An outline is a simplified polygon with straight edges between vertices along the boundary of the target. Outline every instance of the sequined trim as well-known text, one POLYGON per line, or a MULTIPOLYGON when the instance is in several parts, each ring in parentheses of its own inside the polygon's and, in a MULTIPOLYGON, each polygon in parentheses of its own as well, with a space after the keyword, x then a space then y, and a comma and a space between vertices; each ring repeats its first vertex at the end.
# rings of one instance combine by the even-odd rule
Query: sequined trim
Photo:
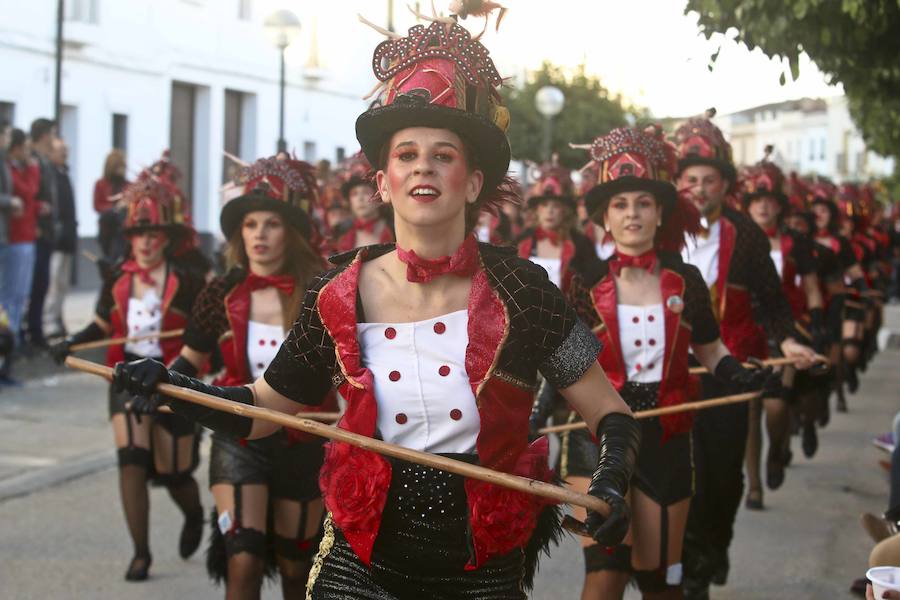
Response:
POLYGON ((311 566, 307 583, 306 594, 306 600, 313 600, 312 594, 315 584, 322 569, 325 560, 332 550, 335 540, 334 527, 330 511, 323 525, 324 533, 317 553, 311 566))
POLYGON ((572 328, 569 334, 563 342, 540 366, 540 370, 551 385, 558 389, 565 389, 579 380, 596 360, 602 346, 595 336, 579 319, 572 328))
POLYGON ((493 371, 493 377, 505 382, 531 391, 536 392, 539 386, 530 384, 525 381, 510 374, 504 371, 498 370, 493 371))

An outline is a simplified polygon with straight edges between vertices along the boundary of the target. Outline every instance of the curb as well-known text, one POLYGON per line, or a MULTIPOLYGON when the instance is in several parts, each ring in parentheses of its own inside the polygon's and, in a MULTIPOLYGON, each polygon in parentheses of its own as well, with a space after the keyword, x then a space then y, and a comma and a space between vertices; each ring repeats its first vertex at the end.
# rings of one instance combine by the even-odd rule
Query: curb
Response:
POLYGON ((116 461, 114 448, 82 456, 72 460, 68 460, 54 466, 28 471, 0 481, 0 502, 32 494, 38 491, 74 480, 114 466, 116 461))

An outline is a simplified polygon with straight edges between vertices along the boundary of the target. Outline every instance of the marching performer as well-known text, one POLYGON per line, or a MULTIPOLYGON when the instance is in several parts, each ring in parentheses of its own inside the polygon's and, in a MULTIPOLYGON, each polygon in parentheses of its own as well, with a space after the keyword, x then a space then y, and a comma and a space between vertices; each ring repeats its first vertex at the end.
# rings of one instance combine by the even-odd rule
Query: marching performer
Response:
MULTIPOLYGON (((683 262, 678 252, 687 234, 697 234, 700 217, 690 201, 678 196, 671 180, 676 164, 674 149, 658 131, 621 128, 596 139, 590 147, 591 167, 599 172, 598 184, 585 197, 587 212, 616 243, 615 254, 574 275, 569 295, 582 320, 594 330, 603 348, 598 362, 633 411, 678 405, 690 399, 698 383, 688 372, 688 352, 726 384, 741 391, 760 389, 772 370, 746 370, 722 344, 706 286, 696 268, 683 262)), ((582 599, 621 598, 632 574, 645 598, 681 598, 682 569, 681 562, 682 543, 694 481, 690 439, 691 415, 685 413, 641 420, 642 439, 629 500, 633 522, 627 538, 611 551, 595 543, 584 546, 586 575, 582 599)), ((560 475, 575 489, 587 490, 597 454, 586 429, 564 434, 560 475)))
MULTIPOLYGON (((129 258, 113 267, 100 293, 93 322, 84 329, 53 346, 50 352, 61 363, 74 345, 107 338, 150 336, 185 327, 193 302, 205 282, 199 274, 181 268, 173 256, 193 232, 185 225, 184 196, 170 181, 146 170, 122 192, 127 211, 123 232, 130 244, 129 258)), ((179 554, 186 559, 196 551, 202 539, 203 515, 197 482, 192 475, 198 464, 199 427, 186 418, 170 414, 142 414, 134 410, 135 395, 110 388, 109 409, 117 451, 121 500, 135 552, 124 578, 130 581, 146 580, 152 560, 149 544, 149 507, 148 482, 152 481, 165 486, 185 517, 179 544, 179 554)), ((169 363, 177 357, 182 345, 182 336, 147 339, 109 346, 106 363, 111 366, 124 360, 154 359, 169 363)))
MULTIPOLYGON (((292 413, 320 402, 335 385, 349 404, 339 427, 409 448, 446 455, 494 469, 548 480, 546 440, 528 447, 528 420, 538 371, 559 390, 595 433, 601 452, 588 492, 610 504, 608 518, 589 513, 585 529, 603 545, 617 545, 628 528, 628 512, 624 499, 639 444, 639 427, 595 360, 600 346, 541 268, 503 249, 477 243, 472 233, 480 212, 505 200, 503 184, 511 155, 505 131, 509 119, 497 89, 502 81, 484 47, 457 23, 412 26, 408 37, 390 39, 377 47, 373 67, 385 90, 377 103, 357 119, 357 137, 377 171, 377 192, 394 210, 398 245, 370 246, 337 258, 339 266, 316 280, 307 294, 299 318, 266 373, 250 386, 217 388, 170 371, 148 359, 118 366, 116 384, 144 392, 162 380, 247 403, 292 413)), ((555 530, 556 512, 534 497, 338 443, 330 443, 320 481, 330 518, 308 582, 309 599, 463 597, 525 599, 538 552, 555 530)), ((260 438, 274 431, 272 425, 169 400, 174 409, 234 437, 260 438)))
MULTIPOLYGON (((675 132, 680 157, 678 165, 678 188, 689 192, 700 213, 704 231, 695 239, 688 239, 682 253, 684 260, 698 268, 710 292, 714 312, 719 320, 721 336, 726 348, 740 360, 766 357, 767 336, 774 338, 784 356, 795 360, 798 367, 807 369, 815 359, 814 351, 793 339, 793 318, 770 256, 771 247, 761 230, 748 218, 723 202, 736 181, 736 171, 731 159, 731 149, 718 128, 709 120, 715 113, 711 109, 704 118, 690 119, 675 132), (766 328, 757 325, 754 312, 766 328)), ((693 432, 697 488, 691 507, 685 542, 685 591, 688 598, 706 598, 710 582, 725 584, 729 570, 728 549, 733 533, 733 524, 743 493, 743 465, 748 422, 748 408, 744 403, 701 411, 695 422, 693 432)), ((709 376, 702 379, 704 397, 721 396, 725 390, 709 376)))
MULTIPOLYGON (((807 318, 813 345, 818 349, 827 343, 827 333, 822 295, 819 287, 813 243, 810 237, 784 228, 783 224, 790 211, 788 199, 783 189, 785 177, 779 167, 767 159, 773 148, 769 145, 764 159, 758 164, 743 171, 740 175, 743 209, 765 234, 770 246, 770 256, 781 281, 782 289, 789 302, 794 320, 798 322, 807 318)), ((750 402, 749 429, 746 451, 746 465, 749 483, 745 504, 749 509, 759 510, 763 509, 763 488, 760 474, 761 436, 760 418, 764 413, 769 442, 766 464, 766 485, 773 490, 778 489, 784 481, 786 463, 790 454, 790 425, 788 403, 799 390, 796 370, 786 366, 781 372, 781 391, 750 402)), ((781 355, 778 345, 770 339, 769 354, 776 356, 781 355)))
MULTIPOLYGON (((311 246, 312 224, 309 215, 317 190, 311 165, 284 157, 270 157, 241 169, 235 182, 244 192, 224 206, 220 224, 227 243, 225 254, 230 270, 223 276, 215 278, 203 289, 195 302, 180 355, 170 368, 191 377, 204 370, 217 346, 225 363, 225 373, 214 382, 219 385, 242 385, 251 383, 265 371, 298 315, 307 284, 323 270, 323 262, 311 246)), ((259 440, 242 441, 219 433, 214 434, 210 462, 210 484, 216 505, 212 541, 207 563, 211 577, 226 581, 226 598, 258 598, 264 575, 274 570, 266 549, 273 547, 285 599, 301 596, 321 531, 323 508, 317 478, 323 458, 323 441, 290 430, 259 440)))
POLYGON ((553 162, 542 167, 538 178, 531 190, 527 203, 529 209, 535 212, 537 226, 524 231, 517 244, 519 257, 528 259, 546 270, 551 281, 565 292, 573 275, 579 266, 596 257, 594 247, 587 238, 576 229, 576 202, 573 183, 568 169, 553 162))
POLYGON ((335 244, 338 252, 346 252, 358 247, 381 243, 388 243, 393 241, 393 232, 388 219, 389 209, 380 202, 375 201, 375 190, 374 185, 370 180, 353 174, 341 187, 341 195, 349 205, 353 218, 346 230, 338 235, 335 244))

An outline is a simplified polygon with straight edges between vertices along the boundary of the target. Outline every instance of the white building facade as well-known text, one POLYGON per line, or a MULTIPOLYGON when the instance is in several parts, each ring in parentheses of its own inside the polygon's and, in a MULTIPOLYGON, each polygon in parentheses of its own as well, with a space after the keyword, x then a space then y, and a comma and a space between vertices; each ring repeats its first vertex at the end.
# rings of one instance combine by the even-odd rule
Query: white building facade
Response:
POLYGON ((787 172, 795 171, 801 175, 819 174, 837 182, 865 180, 892 175, 894 160, 876 154, 868 150, 848 111, 845 96, 823 99, 802 99, 761 106, 730 114, 718 116, 716 121, 732 144, 734 162, 739 165, 751 165, 762 159, 765 147, 771 144, 775 148, 771 159, 787 172))
MULTIPOLYGON (((192 200, 195 225, 201 233, 218 231, 219 190, 230 171, 223 149, 248 161, 275 153, 278 136, 279 94, 279 51, 266 40, 262 25, 274 0, 66 0, 60 134, 70 146, 70 164, 81 237, 95 235, 97 220, 92 205, 93 183, 101 176, 106 155, 114 146, 126 150, 130 177, 158 158, 164 149, 171 148, 173 160, 185 174, 184 188, 192 200)), ((367 107, 362 97, 374 84, 368 60, 379 37, 355 22, 341 24, 349 34, 341 38, 320 34, 315 15, 310 3, 294 2, 302 27, 300 39, 288 49, 285 136, 290 150, 311 163, 326 158, 333 163, 359 150, 354 131, 354 118, 367 107)), ((4 67, 0 83, 0 118, 27 131, 32 119, 53 116, 56 2, 52 0, 0 0, 0 62, 4 67)), ((347 3, 363 10, 373 4, 355 0, 347 3)))

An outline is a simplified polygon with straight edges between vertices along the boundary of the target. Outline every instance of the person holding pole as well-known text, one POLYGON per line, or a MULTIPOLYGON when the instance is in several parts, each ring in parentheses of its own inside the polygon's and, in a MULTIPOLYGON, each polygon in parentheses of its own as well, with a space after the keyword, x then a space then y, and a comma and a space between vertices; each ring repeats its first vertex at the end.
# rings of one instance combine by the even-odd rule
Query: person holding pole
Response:
MULTIPOLYGON (((216 381, 217 385, 245 385, 260 377, 275 356, 290 326, 296 321, 308 283, 324 269, 324 262, 310 244, 313 228, 310 212, 317 195, 316 180, 311 164, 278 155, 242 167, 234 181, 243 192, 224 206, 220 221, 226 244, 225 256, 231 270, 211 281, 200 293, 195 302, 180 354, 170 368, 193 377, 205 369, 218 346, 226 369, 216 381)), ((298 598, 303 594, 311 562, 318 546, 324 514, 317 478, 323 459, 323 439, 288 429, 260 440, 237 439, 217 432, 213 436, 210 463, 210 485, 216 504, 211 546, 206 558, 210 576, 226 583, 226 598, 258 598, 265 574, 279 573, 284 598, 298 598)), ((337 410, 333 399, 325 409, 337 410)))
MULTIPOLYGON (((728 387, 743 392, 762 388, 772 369, 746 369, 730 354, 721 341, 705 284, 697 268, 683 262, 678 253, 688 235, 699 231, 699 214, 687 198, 678 195, 672 181, 676 163, 675 150, 655 127, 645 129, 617 128, 586 146, 592 159, 587 167, 597 172, 597 183, 584 197, 589 216, 615 242, 616 250, 607 260, 598 260, 574 274, 568 297, 583 321, 594 331, 603 348, 598 361, 633 412, 680 405, 697 395, 698 379, 688 373, 688 352, 728 387)), ((627 583, 633 576, 644 598, 665 599, 682 597, 681 547, 694 483, 690 435, 692 415, 686 412, 641 420, 642 442, 628 500, 633 517, 628 537, 611 551, 588 541, 584 548, 586 573, 582 599, 622 598, 627 583)), ((586 429, 563 433, 560 474, 573 489, 586 490, 596 453, 586 429)), ((540 427, 548 415, 539 404, 533 414, 533 427, 540 427)))
MULTIPOLYGON (((481 213, 510 199, 504 185, 511 152, 505 132, 509 118, 498 91, 502 81, 485 47, 455 22, 411 27, 408 37, 394 36, 377 47, 373 67, 385 91, 356 122, 357 136, 376 173, 377 194, 394 209, 397 243, 367 247, 336 257, 338 267, 317 278, 308 290, 299 317, 264 375, 249 386, 215 387, 168 370, 160 362, 147 359, 117 365, 114 385, 146 396, 148 406, 167 401, 175 411, 232 437, 257 439, 275 431, 273 424, 153 394, 160 383, 175 384, 239 402, 289 413, 320 404, 335 386, 348 403, 338 429, 389 443, 382 446, 452 457, 504 475, 518 474, 539 482, 550 480, 546 438, 528 444, 528 423, 538 371, 562 393, 596 435, 600 455, 588 493, 609 505, 608 514, 589 512, 582 530, 606 546, 619 544, 629 525, 625 496, 640 442, 640 428, 596 361, 600 346, 540 267, 516 256, 514 251, 478 243, 472 232, 481 213)), ((329 517, 307 587, 308 599, 461 597, 525 599, 540 549, 559 532, 558 512, 536 495, 378 454, 341 441, 328 445, 320 482, 329 517)))
MULTIPOLYGON (((183 342, 181 336, 148 337, 184 327, 195 298, 204 285, 203 277, 181 269, 173 258, 175 250, 191 232, 186 228, 182 192, 168 181, 145 170, 123 193, 128 209, 124 230, 130 244, 129 258, 113 268, 100 293, 93 322, 83 329, 51 347, 51 355, 61 363, 74 346, 110 337, 132 336, 142 339, 108 346, 107 365, 148 357, 170 363, 179 355, 183 342)), ((202 539, 203 515, 198 486, 193 474, 199 462, 200 429, 195 423, 177 414, 139 414, 131 407, 134 395, 112 388, 109 397, 109 410, 117 449, 121 500, 135 552, 124 578, 130 581, 146 580, 152 560, 149 545, 149 506, 148 481, 164 485, 184 515, 185 520, 179 543, 179 554, 186 559, 196 551, 202 539)))

